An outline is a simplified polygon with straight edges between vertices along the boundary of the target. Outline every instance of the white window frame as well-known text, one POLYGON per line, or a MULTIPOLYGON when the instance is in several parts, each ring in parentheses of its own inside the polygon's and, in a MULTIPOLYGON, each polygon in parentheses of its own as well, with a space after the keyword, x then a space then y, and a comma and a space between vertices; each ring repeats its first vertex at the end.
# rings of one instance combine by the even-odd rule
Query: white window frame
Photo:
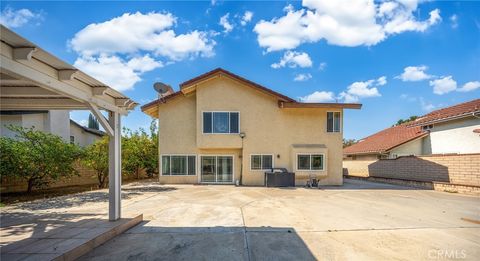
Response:
POLYGON ((204 184, 234 184, 235 182, 235 155, 231 154, 200 154, 198 158, 197 166, 198 168, 198 182, 204 184), (218 161, 218 157, 232 157, 232 182, 218 182, 217 179, 218 172, 217 171, 218 161), (202 176, 201 171, 201 161, 202 157, 215 157, 215 181, 212 182, 208 181, 203 181, 201 180, 202 176))
POLYGON ((264 154, 254 153, 256 154, 251 154, 249 155, 250 163, 250 171, 261 171, 270 170, 268 169, 262 169, 264 168, 258 169, 252 169, 252 156, 261 156, 261 159, 260 164, 262 168, 262 156, 272 156, 272 167, 273 169, 275 165, 274 154, 264 154))
POLYGON ((343 121, 343 115, 341 111, 327 111, 326 114, 326 126, 325 124, 326 129, 326 133, 342 133, 343 121), (340 114, 339 129, 338 131, 335 131, 335 115, 333 118, 333 131, 328 131, 328 113, 332 113, 335 114, 336 112, 340 114))
POLYGON ((201 114, 201 120, 202 124, 201 128, 203 136, 204 135, 226 135, 239 134, 241 129, 240 125, 241 119, 240 111, 202 111, 201 114), (214 120, 213 113, 216 113, 214 112, 221 113, 229 113, 228 120, 228 133, 216 133, 212 131, 214 131, 213 124, 214 120), (238 113, 238 132, 232 133, 230 133, 230 122, 231 124, 230 117, 230 113, 238 113), (212 133, 205 133, 204 130, 204 113, 212 113, 212 118, 211 123, 212 133))
POLYGON ((309 172, 322 171, 326 171, 326 158, 325 153, 306 152, 304 153, 298 153, 296 154, 295 163, 295 168, 297 172, 309 172), (309 169, 298 169, 299 162, 298 161, 298 156, 301 155, 308 155, 310 158, 310 164, 309 169), (323 159, 323 162, 322 169, 312 169, 312 158, 311 160, 312 155, 322 155, 323 159))
POLYGON ((178 176, 182 177, 189 176, 193 177, 198 175, 198 164, 197 155, 195 154, 161 154, 160 157, 160 175, 163 176, 173 177, 178 176), (187 174, 181 175, 175 174, 177 175, 172 175, 171 172, 172 165, 171 163, 171 159, 170 157, 169 170, 170 175, 164 175, 163 172, 163 157, 166 156, 170 156, 168 157, 175 156, 183 156, 187 157, 186 162, 186 166, 187 174), (195 158, 195 165, 196 163, 195 170, 195 175, 188 175, 188 156, 194 156, 195 158))

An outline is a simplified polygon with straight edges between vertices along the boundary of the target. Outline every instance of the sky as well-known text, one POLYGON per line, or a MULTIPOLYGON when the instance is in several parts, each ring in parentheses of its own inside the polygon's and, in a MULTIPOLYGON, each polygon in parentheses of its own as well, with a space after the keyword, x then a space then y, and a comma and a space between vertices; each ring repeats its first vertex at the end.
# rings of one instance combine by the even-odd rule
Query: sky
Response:
MULTIPOLYGON (((423 1, 413 0, 383 1, 361 0, 339 1, 320 0, 290 1, 219 1, 107 1, 103 2, 85 1, 2 1, 0 22, 44 49, 123 93, 142 105, 155 99, 157 95, 152 87, 155 82, 167 83, 177 90, 179 84, 208 71, 220 67, 302 102, 356 102, 364 104, 361 110, 345 110, 344 137, 350 139, 360 139, 392 125, 399 119, 415 115, 422 115, 436 109, 475 99, 480 97, 480 1, 423 1)), ((141 112, 139 106, 122 119, 124 126, 131 129, 148 128, 151 118, 141 112)), ((75 110, 70 117, 82 124, 87 124, 88 112, 75 110)))

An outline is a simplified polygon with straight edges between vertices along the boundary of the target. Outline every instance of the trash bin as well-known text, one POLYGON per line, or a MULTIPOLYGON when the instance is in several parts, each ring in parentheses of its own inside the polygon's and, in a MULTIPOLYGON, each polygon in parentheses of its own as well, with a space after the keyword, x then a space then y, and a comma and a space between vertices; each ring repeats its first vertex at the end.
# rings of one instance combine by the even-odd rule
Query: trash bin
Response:
POLYGON ((274 168, 264 173, 266 174, 265 175, 265 186, 268 187, 294 187, 295 185, 295 173, 291 172, 288 172, 288 170, 284 168, 274 168))

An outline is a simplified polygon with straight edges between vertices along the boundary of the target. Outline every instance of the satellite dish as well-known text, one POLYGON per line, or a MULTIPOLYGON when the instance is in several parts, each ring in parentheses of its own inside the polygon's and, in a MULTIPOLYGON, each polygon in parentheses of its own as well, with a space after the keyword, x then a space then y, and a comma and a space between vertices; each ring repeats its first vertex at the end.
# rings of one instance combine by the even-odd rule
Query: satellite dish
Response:
POLYGON ((154 90, 158 92, 162 97, 167 95, 173 93, 173 91, 172 87, 168 85, 161 82, 155 82, 153 86, 154 90))

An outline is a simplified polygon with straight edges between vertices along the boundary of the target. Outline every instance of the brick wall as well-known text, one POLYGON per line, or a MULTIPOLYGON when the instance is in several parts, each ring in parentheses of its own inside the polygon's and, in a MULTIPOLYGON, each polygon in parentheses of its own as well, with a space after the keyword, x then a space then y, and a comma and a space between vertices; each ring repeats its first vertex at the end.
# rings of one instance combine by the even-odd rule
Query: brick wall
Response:
POLYGON ((347 175, 363 177, 368 176, 373 177, 397 179, 410 180, 426 182, 430 182, 434 181, 473 186, 480 186, 480 154, 462 154, 458 155, 438 155, 422 156, 416 157, 412 156, 400 157, 396 159, 384 159, 372 162, 364 161, 344 161, 344 171, 347 175), (368 174, 364 171, 368 168, 368 174))

